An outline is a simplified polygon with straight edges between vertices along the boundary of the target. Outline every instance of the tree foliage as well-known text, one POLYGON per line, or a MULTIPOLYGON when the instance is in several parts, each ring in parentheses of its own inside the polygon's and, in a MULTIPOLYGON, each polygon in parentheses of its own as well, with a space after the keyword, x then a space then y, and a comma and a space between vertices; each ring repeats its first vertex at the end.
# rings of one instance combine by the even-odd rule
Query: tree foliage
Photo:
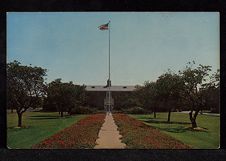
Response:
POLYGON ((153 112, 154 113, 154 117, 156 117, 156 110, 159 105, 159 99, 157 93, 156 82, 152 82, 146 81, 144 84, 144 86, 138 86, 136 91, 138 98, 139 101, 141 106, 145 109, 153 112))
POLYGON ((220 71, 218 70, 210 76, 210 80, 209 82, 205 84, 205 88, 204 88, 199 92, 202 92, 202 94, 205 100, 205 109, 208 109, 212 111, 213 112, 219 112, 220 104, 220 71))
POLYGON ((29 108, 35 108, 41 105, 42 101, 42 97, 45 95, 45 91, 44 76, 46 76, 46 69, 42 69, 41 67, 37 67, 27 66, 21 65, 21 63, 17 61, 13 61, 15 62, 8 63, 7 66, 7 105, 8 107, 12 107, 16 109, 18 116, 18 127, 22 127, 22 114, 29 108))
POLYGON ((117 110, 123 110, 134 107, 138 105, 137 100, 134 94, 135 93, 127 92, 117 92, 113 93, 113 96, 115 101, 115 105, 114 109, 117 110))
POLYGON ((180 107, 178 107, 179 103, 181 94, 183 90, 183 82, 180 76, 176 74, 169 70, 165 73, 160 76, 156 82, 157 96, 162 103, 163 107, 164 108, 169 112, 168 115, 168 122, 170 122, 170 118, 172 109, 174 108, 175 109, 180 107))
POLYGON ((180 72, 180 74, 183 80, 184 84, 183 97, 189 107, 190 110, 189 117, 191 121, 192 125, 193 128, 197 127, 196 119, 199 112, 205 107, 205 102, 208 101, 203 98, 205 98, 202 91, 205 90, 205 89, 209 83, 207 83, 210 77, 209 78, 209 73, 211 70, 211 66, 205 66, 200 64, 199 66, 195 67, 194 68, 195 62, 191 62, 193 63, 189 63, 186 67, 184 71, 180 72), (194 115, 193 113, 194 111, 194 115))
POLYGON ((138 86, 136 91, 136 95, 142 108, 148 109, 154 112, 155 116, 157 111, 168 111, 168 121, 170 121, 170 114, 172 110, 189 110, 189 116, 193 128, 197 127, 196 119, 200 111, 207 109, 212 109, 212 111, 219 111, 220 72, 218 69, 214 74, 210 75, 211 70, 211 66, 201 65, 202 64, 196 65, 194 61, 188 63, 184 70, 178 72, 178 74, 173 72, 170 70, 157 78, 156 82, 152 82, 146 81, 143 86, 138 86))
POLYGON ((45 105, 47 109, 49 107, 47 106, 53 107, 58 111, 60 112, 61 116, 62 118, 63 116, 63 112, 66 112, 70 113, 73 108, 75 108, 80 105, 84 105, 86 100, 85 90, 85 86, 75 85, 72 82, 66 83, 61 82, 61 79, 57 79, 48 84, 47 93, 47 97, 45 100, 45 105))

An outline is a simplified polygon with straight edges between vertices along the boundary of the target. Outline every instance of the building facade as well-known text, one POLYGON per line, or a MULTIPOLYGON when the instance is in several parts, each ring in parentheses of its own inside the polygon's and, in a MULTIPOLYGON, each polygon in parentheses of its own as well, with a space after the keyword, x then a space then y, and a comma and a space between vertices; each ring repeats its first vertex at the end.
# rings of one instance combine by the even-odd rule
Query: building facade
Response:
POLYGON ((132 95, 135 90, 135 86, 109 86, 111 87, 103 86, 92 86, 88 85, 87 87, 86 85, 87 99, 87 104, 92 107, 103 108, 104 108, 107 100, 106 96, 110 89, 112 99, 111 101, 113 104, 114 108, 120 106, 119 104, 121 100, 120 101, 120 96, 128 95, 132 95))

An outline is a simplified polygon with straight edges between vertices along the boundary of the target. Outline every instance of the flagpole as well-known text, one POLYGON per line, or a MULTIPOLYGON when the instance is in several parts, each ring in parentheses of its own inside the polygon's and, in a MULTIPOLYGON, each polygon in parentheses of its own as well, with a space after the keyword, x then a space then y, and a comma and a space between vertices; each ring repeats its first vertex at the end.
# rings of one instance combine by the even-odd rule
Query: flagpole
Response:
POLYGON ((111 93, 110 88, 111 84, 110 77, 110 19, 108 24, 109 28, 109 111, 110 113, 111 105, 111 98, 110 100, 111 96, 111 93))
POLYGON ((109 21, 109 82, 110 80, 110 19, 109 21))

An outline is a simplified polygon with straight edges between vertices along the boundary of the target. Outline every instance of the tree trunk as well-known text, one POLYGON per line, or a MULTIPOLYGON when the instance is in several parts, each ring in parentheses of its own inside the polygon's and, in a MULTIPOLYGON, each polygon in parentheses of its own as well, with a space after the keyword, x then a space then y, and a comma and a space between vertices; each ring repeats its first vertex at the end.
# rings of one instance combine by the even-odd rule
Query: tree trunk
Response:
POLYGON ((154 106, 154 112, 153 110, 154 116, 155 119, 156 117, 156 108, 154 106))
POLYGON ((193 119, 192 124, 192 128, 196 128, 197 126, 196 119, 193 119))
POLYGON ((13 108, 11 108, 11 113, 13 113, 13 108))
POLYGON ((68 114, 71 115, 72 108, 71 107, 68 111, 68 114))
POLYGON ((169 109, 168 114, 168 118, 167 122, 170 122, 171 113, 171 109, 169 109))
POLYGON ((197 126, 196 119, 199 112, 199 110, 195 111, 195 113, 193 117, 192 115, 193 111, 192 110, 189 114, 190 120, 192 124, 192 128, 196 128, 197 126))
POLYGON ((18 113, 18 127, 22 127, 22 113, 18 113))
POLYGON ((61 111, 61 117, 63 117, 63 111, 61 111))
POLYGON ((192 124, 192 128, 196 128, 197 126, 196 119, 192 118, 190 118, 192 124))

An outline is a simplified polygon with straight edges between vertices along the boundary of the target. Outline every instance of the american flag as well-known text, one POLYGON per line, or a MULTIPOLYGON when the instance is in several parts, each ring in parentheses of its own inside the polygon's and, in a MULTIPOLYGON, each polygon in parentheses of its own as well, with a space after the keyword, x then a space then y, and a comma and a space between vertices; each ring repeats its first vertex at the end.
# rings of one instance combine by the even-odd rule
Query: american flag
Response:
POLYGON ((108 30, 108 27, 109 23, 105 24, 104 24, 98 27, 100 30, 108 30))

